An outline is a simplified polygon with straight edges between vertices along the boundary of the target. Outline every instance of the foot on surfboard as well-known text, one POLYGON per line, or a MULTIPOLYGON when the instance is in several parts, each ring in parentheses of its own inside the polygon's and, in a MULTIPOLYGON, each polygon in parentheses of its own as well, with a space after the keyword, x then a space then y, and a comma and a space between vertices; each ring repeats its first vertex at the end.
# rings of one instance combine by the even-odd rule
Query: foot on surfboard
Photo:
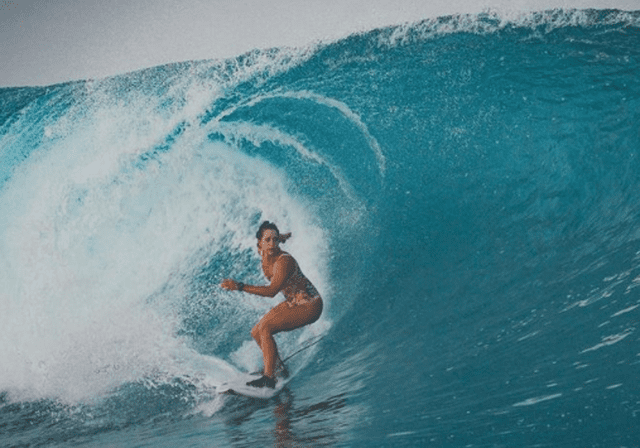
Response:
POLYGON ((260 388, 267 387, 273 389, 274 389, 276 384, 276 380, 267 376, 263 376, 258 379, 248 382, 245 384, 248 386, 260 388))
MULTIPOLYGON (((278 378, 287 379, 289 376, 289 372, 286 366, 280 361, 279 361, 275 369, 275 376, 278 378)), ((264 370, 260 370, 260 371, 253 372, 252 375, 257 374, 264 375, 264 370)))

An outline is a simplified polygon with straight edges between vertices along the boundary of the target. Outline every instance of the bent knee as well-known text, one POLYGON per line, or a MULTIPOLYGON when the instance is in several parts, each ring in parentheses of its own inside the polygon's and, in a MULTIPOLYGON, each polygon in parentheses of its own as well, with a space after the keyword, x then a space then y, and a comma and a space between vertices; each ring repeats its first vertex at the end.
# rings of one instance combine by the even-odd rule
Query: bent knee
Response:
POLYGON ((258 340, 265 336, 272 336, 275 331, 274 326, 268 323, 260 323, 253 327, 251 333, 253 338, 258 340))

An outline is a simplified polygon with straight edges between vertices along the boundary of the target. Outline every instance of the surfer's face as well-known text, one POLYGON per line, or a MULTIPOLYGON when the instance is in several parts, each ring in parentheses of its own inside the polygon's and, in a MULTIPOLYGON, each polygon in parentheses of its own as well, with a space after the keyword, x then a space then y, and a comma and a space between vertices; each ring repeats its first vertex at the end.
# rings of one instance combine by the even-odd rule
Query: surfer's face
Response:
POLYGON ((261 251, 271 254, 276 253, 279 249, 279 234, 274 230, 268 229, 263 232, 262 238, 259 240, 258 247, 261 251))

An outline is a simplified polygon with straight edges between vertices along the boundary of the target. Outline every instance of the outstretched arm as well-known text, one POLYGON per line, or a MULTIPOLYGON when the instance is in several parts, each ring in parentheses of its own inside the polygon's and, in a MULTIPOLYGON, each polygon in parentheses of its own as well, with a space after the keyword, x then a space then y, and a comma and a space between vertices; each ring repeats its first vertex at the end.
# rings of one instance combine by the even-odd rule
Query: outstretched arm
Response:
POLYGON ((222 288, 230 290, 239 290, 253 294, 268 297, 273 297, 279 292, 280 292, 293 269, 293 262, 291 256, 285 256, 279 258, 275 263, 273 269, 273 275, 270 284, 266 286, 246 285, 231 279, 225 279, 221 284, 222 288))

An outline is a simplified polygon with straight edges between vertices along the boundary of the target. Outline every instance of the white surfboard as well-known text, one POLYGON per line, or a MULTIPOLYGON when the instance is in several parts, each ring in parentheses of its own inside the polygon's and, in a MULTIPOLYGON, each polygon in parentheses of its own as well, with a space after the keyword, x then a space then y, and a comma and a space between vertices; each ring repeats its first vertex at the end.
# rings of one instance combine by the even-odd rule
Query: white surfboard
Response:
POLYGON ((267 387, 263 387, 261 388, 249 386, 245 383, 261 378, 261 374, 257 374, 239 373, 237 376, 222 384, 217 390, 217 393, 231 395, 241 395, 254 398, 268 399, 278 394, 283 388, 288 381, 286 379, 278 378, 274 389, 267 387))
MULTIPOLYGON (((219 394, 236 395, 240 395, 254 398, 267 399, 275 396, 281 391, 292 377, 288 375, 286 379, 279 376, 276 377, 276 385, 274 389, 266 387, 260 388, 249 386, 245 383, 261 378, 261 373, 252 373, 234 372, 227 381, 218 386, 216 389, 219 394)), ((286 357, 282 362, 285 363, 294 356, 306 350, 320 342, 325 337, 322 334, 309 340, 300 348, 293 353, 286 357)))

